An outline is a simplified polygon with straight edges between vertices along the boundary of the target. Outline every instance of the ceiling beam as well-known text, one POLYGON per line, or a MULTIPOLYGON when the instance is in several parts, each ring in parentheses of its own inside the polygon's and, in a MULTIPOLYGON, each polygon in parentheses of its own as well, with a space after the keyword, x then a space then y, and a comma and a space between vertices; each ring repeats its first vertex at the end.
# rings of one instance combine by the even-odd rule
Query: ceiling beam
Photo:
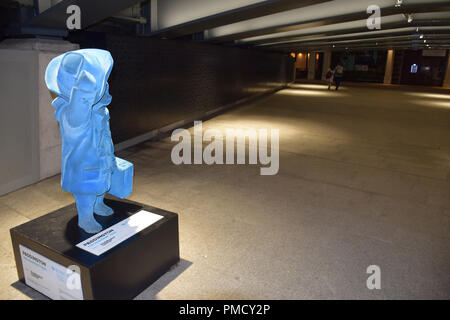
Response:
POLYGON ((340 42, 336 42, 332 44, 330 43, 308 44, 302 45, 297 48, 314 47, 329 47, 330 45, 336 47, 346 47, 351 48, 359 46, 363 46, 369 44, 380 45, 387 44, 395 42, 416 43, 424 44, 425 46, 434 43, 444 43, 445 40, 450 45, 448 41, 450 38, 450 33, 442 36, 433 38, 427 37, 426 42, 418 37, 414 38, 402 37, 394 37, 375 40, 376 39, 364 40, 365 39, 356 40, 352 43, 340 42))
MULTIPOLYGON (((328 43, 317 43, 311 44, 309 43, 291 47, 279 48, 275 51, 291 52, 302 51, 324 51, 347 50, 365 50, 369 48, 380 50, 398 47, 407 48, 444 48, 450 47, 450 32, 447 34, 433 37, 429 36, 426 37, 426 42, 418 37, 414 38, 396 37, 374 40, 376 39, 360 39, 351 43, 342 42, 328 43)), ((272 48, 274 47, 266 48, 272 51, 276 49, 272 48)))
POLYGON ((150 35, 167 38, 175 38, 199 32, 224 25, 238 22, 292 9, 300 8, 326 2, 330 2, 332 0, 278 0, 250 1, 255 3, 249 4, 248 0, 235 0, 231 1, 217 0, 200 1, 196 0, 151 0, 157 2, 157 12, 158 30, 154 30, 150 35), (201 16, 202 13, 206 15, 201 16))
POLYGON ((410 41, 417 39, 431 41, 435 39, 446 39, 450 33, 450 21, 447 21, 447 26, 436 26, 422 27, 418 28, 414 27, 373 31, 368 31, 336 36, 312 37, 305 37, 301 41, 273 43, 274 44, 265 44, 257 46, 258 48, 275 51, 289 52, 293 50, 309 49, 320 49, 325 48, 326 50, 333 49, 334 46, 352 47, 355 43, 369 42, 374 44, 383 42, 387 39, 410 39, 410 41))
POLYGON ((352 28, 343 30, 337 29, 333 31, 323 32, 314 32, 305 35, 294 37, 287 37, 275 39, 270 39, 247 43, 245 42, 237 42, 236 44, 240 45, 244 44, 248 45, 263 46, 275 46, 284 44, 289 45, 312 39, 317 39, 334 36, 360 34, 365 37, 375 37, 388 32, 396 32, 398 29, 400 33, 403 29, 412 27, 410 33, 418 29, 422 29, 425 27, 448 26, 450 25, 450 20, 429 20, 425 21, 420 21, 411 23, 403 22, 396 22, 383 24, 384 27, 381 34, 379 30, 370 31, 365 27, 352 28))
MULTIPOLYGON (((370 15, 364 10, 335 16, 331 16, 324 18, 313 18, 295 22, 281 23, 277 25, 270 25, 270 16, 266 17, 269 25, 270 26, 264 27, 263 23, 260 28, 242 28, 242 32, 239 32, 239 28, 235 28, 228 34, 220 36, 214 36, 213 32, 209 31, 209 42, 216 43, 220 43, 261 36, 278 33, 324 26, 367 19, 370 15)), ((419 4, 409 5, 404 5, 400 7, 390 6, 385 8, 381 8, 382 17, 386 17, 401 14, 408 14, 432 12, 450 11, 450 3, 441 1, 433 1, 419 4)), ((289 21, 288 17, 294 12, 285 12, 286 18, 289 21)))

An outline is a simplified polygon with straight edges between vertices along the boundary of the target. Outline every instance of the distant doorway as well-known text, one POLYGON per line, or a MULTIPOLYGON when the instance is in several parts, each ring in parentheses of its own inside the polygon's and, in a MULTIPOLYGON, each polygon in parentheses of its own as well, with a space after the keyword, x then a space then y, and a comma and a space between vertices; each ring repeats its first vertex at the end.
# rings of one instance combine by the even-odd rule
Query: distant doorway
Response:
POLYGON ((315 65, 314 79, 316 80, 320 80, 322 79, 323 69, 323 65, 324 53, 322 52, 317 52, 319 53, 315 53, 315 58, 314 56, 315 62, 314 67, 315 65))
POLYGON ((297 53, 295 65, 296 71, 296 79, 306 79, 308 74, 308 56, 309 54, 305 52, 300 52, 302 53, 297 53))

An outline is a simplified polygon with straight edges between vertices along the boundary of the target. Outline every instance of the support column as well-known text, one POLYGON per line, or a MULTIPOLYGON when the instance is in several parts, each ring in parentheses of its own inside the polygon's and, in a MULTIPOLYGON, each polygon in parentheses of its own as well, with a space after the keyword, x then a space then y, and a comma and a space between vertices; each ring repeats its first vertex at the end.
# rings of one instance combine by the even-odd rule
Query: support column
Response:
POLYGON ((392 78, 394 59, 394 50, 390 49, 392 50, 388 50, 387 55, 386 65, 385 72, 384 80, 384 84, 391 84, 392 82, 392 78))
MULTIPOLYGON (((36 104, 37 110, 37 118, 34 123, 38 128, 39 171, 38 180, 33 182, 58 174, 61 168, 61 141, 58 123, 54 117, 54 109, 51 104, 55 96, 48 89, 45 83, 45 73, 48 63, 55 57, 65 52, 79 49, 79 45, 61 40, 33 39, 8 39, 0 42, 0 51, 4 53, 9 53, 20 52, 27 53, 33 58, 23 62, 20 68, 28 72, 31 68, 36 69, 36 72, 30 81, 36 86, 36 92, 24 92, 23 94, 29 96, 30 101, 36 104)), ((16 189, 25 186, 18 184, 16 189)), ((23 126, 20 122, 16 126, 23 126)), ((20 103, 14 101, 11 103, 20 103)))
POLYGON ((326 80, 326 77, 325 79, 328 70, 331 66, 331 58, 332 52, 330 51, 326 51, 324 52, 323 61, 322 77, 322 80, 326 80))
POLYGON ((154 32, 159 30, 158 19, 158 11, 157 13, 158 7, 157 0, 151 0, 150 7, 150 16, 151 32, 154 32))
POLYGON ((446 71, 443 83, 443 87, 448 88, 450 88, 450 50, 448 50, 447 58, 447 62, 446 71))
POLYGON ((315 52, 309 52, 308 55, 307 60, 308 58, 308 72, 307 79, 310 80, 314 80, 315 76, 315 52))

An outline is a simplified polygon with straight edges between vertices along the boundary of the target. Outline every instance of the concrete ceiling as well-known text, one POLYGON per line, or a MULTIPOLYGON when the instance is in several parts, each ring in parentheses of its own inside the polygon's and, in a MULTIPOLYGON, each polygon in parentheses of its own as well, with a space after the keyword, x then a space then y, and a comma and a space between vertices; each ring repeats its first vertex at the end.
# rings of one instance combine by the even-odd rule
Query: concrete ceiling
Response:
POLYGON ((157 21, 152 24, 152 35, 168 38, 172 38, 194 33, 208 31, 212 32, 217 28, 235 23, 238 23, 280 12, 307 7, 312 5, 331 2, 331 0, 226 0, 151 0, 153 12, 152 19, 157 21))
MULTIPOLYGON (((150 0, 147 4, 148 14, 144 20, 149 26, 148 36, 172 39, 182 37, 213 43, 249 47, 289 52, 294 50, 358 48, 419 48, 423 47, 448 48, 450 35, 450 0, 254 0, 150 0), (372 4, 381 8, 381 29, 368 30, 366 22, 371 14, 366 11, 372 4)), ((71 4, 80 4, 83 16, 82 23, 84 28, 110 17, 141 1, 125 0, 65 0, 55 1, 54 5, 37 16, 28 25, 48 28, 65 21, 64 9, 71 4)))

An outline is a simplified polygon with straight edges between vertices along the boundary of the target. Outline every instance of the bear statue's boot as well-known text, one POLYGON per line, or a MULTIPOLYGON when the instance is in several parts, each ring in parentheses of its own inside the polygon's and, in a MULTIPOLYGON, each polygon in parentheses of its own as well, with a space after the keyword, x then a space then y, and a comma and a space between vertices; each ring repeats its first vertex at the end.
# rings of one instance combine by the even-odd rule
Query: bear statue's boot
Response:
POLYGON ((96 199, 96 195, 74 194, 74 199, 75 197, 76 204, 78 211, 78 226, 88 233, 96 233, 102 230, 102 226, 95 220, 93 210, 96 199))
POLYGON ((108 216, 113 214, 114 213, 113 209, 106 205, 103 200, 104 200, 104 194, 97 196, 95 201, 94 210, 95 213, 102 216, 108 216))

